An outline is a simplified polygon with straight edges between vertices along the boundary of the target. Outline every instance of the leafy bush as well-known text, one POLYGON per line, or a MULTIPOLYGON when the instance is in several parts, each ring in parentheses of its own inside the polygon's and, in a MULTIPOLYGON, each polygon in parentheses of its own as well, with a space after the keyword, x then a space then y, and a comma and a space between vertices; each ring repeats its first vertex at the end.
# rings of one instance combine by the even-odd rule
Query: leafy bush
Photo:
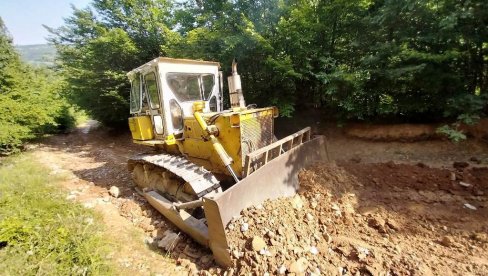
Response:
POLYGON ((65 199, 65 194, 59 190, 59 182, 65 180, 64 176, 46 174, 46 168, 33 161, 30 155, 4 159, 0 168, 0 271, 5 275, 105 275, 111 272, 104 256, 108 249, 100 233, 101 225, 95 213, 65 199))

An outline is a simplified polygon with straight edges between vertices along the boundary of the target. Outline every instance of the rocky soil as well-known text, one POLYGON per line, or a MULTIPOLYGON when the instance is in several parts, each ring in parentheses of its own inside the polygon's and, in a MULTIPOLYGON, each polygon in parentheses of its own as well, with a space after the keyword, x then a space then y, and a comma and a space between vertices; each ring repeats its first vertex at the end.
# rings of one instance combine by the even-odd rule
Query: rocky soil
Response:
POLYGON ((411 165, 388 163, 366 164, 351 162, 344 162, 336 164, 320 164, 300 173, 301 192, 293 198, 275 200, 244 210, 241 217, 235 218, 226 229, 231 239, 231 250, 236 273, 259 275, 270 274, 321 275, 486 275, 488 268, 488 197, 488 168, 472 168, 469 163, 455 164, 456 168, 431 168, 423 164, 411 165))
POLYGON ((69 178, 64 185, 68 198, 100 212, 118 254, 106 257, 114 259, 123 275, 263 275, 267 274, 378 275, 485 275, 488 270, 488 209, 487 201, 488 189, 487 146, 471 142, 456 145, 444 141, 408 143, 374 143, 346 138, 337 134, 329 135, 329 148, 333 159, 342 160, 331 164, 319 164, 300 173, 301 191, 296 197, 267 202, 243 211, 241 216, 227 226, 235 267, 226 270, 216 265, 210 251, 198 245, 168 222, 137 193, 126 167, 127 158, 148 149, 131 143, 130 134, 114 134, 90 125, 74 133, 52 137, 39 144, 29 146, 39 160, 51 168, 51 173, 69 174, 69 178))

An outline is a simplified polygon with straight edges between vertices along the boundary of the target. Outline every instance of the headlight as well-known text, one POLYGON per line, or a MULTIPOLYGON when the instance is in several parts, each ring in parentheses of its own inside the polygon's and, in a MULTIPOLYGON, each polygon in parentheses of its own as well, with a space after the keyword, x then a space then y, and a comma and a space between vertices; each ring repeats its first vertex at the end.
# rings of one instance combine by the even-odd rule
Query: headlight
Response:
POLYGON ((170 111, 172 118, 172 120, 173 128, 179 130, 183 128, 183 114, 182 109, 178 103, 173 99, 171 100, 170 101, 170 111))

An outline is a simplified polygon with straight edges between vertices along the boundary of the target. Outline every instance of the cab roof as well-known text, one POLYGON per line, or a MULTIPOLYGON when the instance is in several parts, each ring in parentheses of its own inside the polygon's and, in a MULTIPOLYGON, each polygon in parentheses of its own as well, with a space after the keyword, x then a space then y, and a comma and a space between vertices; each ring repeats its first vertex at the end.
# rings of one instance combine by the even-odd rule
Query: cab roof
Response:
POLYGON ((174 63, 179 64, 200 65, 211 65, 216 66, 220 68, 220 64, 219 62, 209 61, 198 60, 184 59, 179 59, 164 57, 158 57, 134 69, 127 73, 127 75, 129 78, 139 72, 144 71, 149 68, 155 66, 160 63, 174 63))

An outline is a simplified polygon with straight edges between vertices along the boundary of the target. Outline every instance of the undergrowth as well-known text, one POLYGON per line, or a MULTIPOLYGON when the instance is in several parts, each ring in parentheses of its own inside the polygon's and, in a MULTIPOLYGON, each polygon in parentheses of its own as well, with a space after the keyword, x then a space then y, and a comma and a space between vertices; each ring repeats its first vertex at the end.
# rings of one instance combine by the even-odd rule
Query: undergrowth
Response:
POLYGON ((66 194, 59 190, 59 184, 66 176, 50 174, 48 170, 32 160, 32 156, 25 154, 0 160, 0 270, 2 275, 104 275, 113 273, 104 257, 108 252, 108 248, 102 236, 102 225, 98 216, 92 211, 65 199, 66 194))

